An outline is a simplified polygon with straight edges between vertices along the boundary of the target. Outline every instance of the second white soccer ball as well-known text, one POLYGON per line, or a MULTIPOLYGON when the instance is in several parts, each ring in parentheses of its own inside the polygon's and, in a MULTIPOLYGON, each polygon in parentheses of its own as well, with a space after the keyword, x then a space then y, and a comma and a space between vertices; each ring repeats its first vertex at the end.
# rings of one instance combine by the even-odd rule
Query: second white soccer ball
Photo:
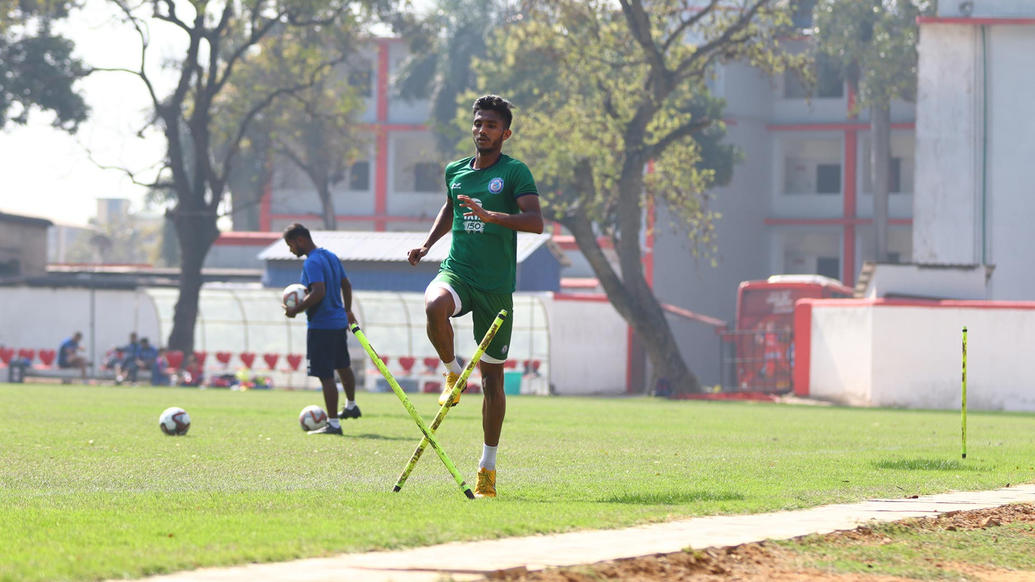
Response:
POLYGON ((299 416, 299 422, 303 431, 308 431, 320 429, 326 425, 328 420, 327 413, 320 407, 316 405, 310 405, 303 408, 299 416))
POLYGON ((163 433, 170 436, 181 436, 186 435, 191 425, 191 420, 189 415, 184 409, 177 407, 170 407, 162 412, 159 419, 159 426, 163 433))
POLYGON ((284 305, 292 309, 304 300, 306 293, 306 288, 299 283, 294 283, 289 285, 284 289, 282 297, 284 305))

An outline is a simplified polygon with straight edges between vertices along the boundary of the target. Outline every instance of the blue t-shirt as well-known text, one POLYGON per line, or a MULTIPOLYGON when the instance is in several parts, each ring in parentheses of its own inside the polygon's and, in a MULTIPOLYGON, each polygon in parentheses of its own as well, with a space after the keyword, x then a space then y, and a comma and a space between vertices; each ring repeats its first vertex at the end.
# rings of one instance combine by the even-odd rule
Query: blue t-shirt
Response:
POLYGON ((158 353, 157 349, 153 346, 149 345, 146 348, 141 346, 138 350, 137 357, 142 360, 149 363, 153 363, 157 357, 158 353))
POLYGON ((348 320, 344 308, 341 290, 341 282, 346 276, 343 266, 335 254, 323 248, 315 248, 307 257, 303 265, 301 283, 309 291, 312 283, 323 282, 325 287, 325 296, 317 305, 307 310, 308 325, 309 329, 348 329, 348 320))
POLYGON ((64 366, 69 364, 68 358, 71 356, 75 356, 78 350, 78 343, 72 336, 63 341, 60 345, 58 353, 58 366, 64 366))

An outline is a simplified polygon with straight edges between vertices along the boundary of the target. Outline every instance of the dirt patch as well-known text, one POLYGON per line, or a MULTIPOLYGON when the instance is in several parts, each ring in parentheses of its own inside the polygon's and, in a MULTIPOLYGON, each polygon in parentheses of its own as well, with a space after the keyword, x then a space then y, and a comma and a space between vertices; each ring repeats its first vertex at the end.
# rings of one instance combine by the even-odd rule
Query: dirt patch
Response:
MULTIPOLYGON (((796 581, 823 582, 840 582, 863 579, 869 582, 890 582, 909 581, 914 579, 890 576, 833 573, 802 567, 799 555, 775 544, 761 542, 725 548, 712 548, 604 562, 581 566, 530 572, 520 569, 498 572, 489 579, 511 582, 598 582, 602 580, 620 580, 634 582, 690 581, 698 582, 759 581, 789 582, 796 581)), ((961 531, 993 528, 1008 523, 1026 522, 1035 524, 1035 504, 1019 504, 981 510, 948 512, 938 516, 903 520, 899 525, 921 531, 961 531)), ((976 564, 958 563, 936 564, 947 573, 955 573, 957 578, 993 582, 1035 582, 1035 572, 1004 570, 976 564)), ((876 545, 892 542, 884 533, 869 526, 862 526, 856 529, 824 535, 823 541, 835 544, 856 544, 876 545)))

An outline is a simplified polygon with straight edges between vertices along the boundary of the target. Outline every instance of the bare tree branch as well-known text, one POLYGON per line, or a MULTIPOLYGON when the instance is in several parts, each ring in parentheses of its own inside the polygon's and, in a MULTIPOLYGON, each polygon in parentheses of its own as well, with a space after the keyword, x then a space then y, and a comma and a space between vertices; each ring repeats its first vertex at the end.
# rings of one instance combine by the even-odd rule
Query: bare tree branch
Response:
POLYGON ((686 31, 695 25, 707 16, 711 14, 718 5, 721 0, 710 0, 709 4, 703 8, 686 8, 687 11, 693 11, 694 15, 688 19, 680 21, 680 25, 676 28, 662 44, 661 51, 666 54, 670 49, 673 43, 686 41, 683 35, 686 31))
POLYGON ((742 43, 747 41, 750 37, 734 40, 734 36, 746 31, 753 21, 759 10, 769 4, 771 0, 759 0, 742 12, 737 20, 725 28, 722 34, 701 46, 695 51, 680 62, 675 68, 677 80, 686 79, 686 71, 700 70, 700 68, 694 69, 694 65, 702 59, 707 60, 715 53, 720 51, 726 51, 730 43, 742 43))
POLYGON ((655 42, 652 33, 650 19, 643 7, 641 0, 619 0, 634 39, 641 47, 653 71, 661 72, 666 70, 664 55, 655 42))
POLYGON ((160 102, 154 87, 149 77, 146 72, 146 57, 149 46, 149 37, 144 29, 140 20, 133 15, 130 7, 122 0, 112 0, 119 9, 135 29, 141 41, 140 60, 139 70, 135 71, 128 69, 122 69, 118 68, 108 69, 95 68, 94 70, 106 70, 128 72, 137 76, 142 80, 154 105, 158 106, 160 102))
POLYGON ((651 159, 657 158, 672 144, 693 134, 709 127, 715 122, 711 119, 703 119, 705 120, 694 121, 683 125, 673 130, 654 143, 646 147, 644 151, 646 156, 651 159))

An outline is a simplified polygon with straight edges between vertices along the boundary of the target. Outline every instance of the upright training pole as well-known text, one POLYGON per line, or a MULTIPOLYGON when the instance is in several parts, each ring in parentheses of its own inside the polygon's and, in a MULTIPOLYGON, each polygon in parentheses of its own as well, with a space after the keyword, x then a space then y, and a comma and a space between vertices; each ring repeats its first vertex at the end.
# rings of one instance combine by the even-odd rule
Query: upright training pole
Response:
POLYGON ((349 327, 362 346, 402 403, 404 407, 436 452, 459 486, 464 495, 470 499, 474 499, 474 495, 470 488, 465 482, 453 463, 445 453, 414 407, 382 360, 374 350, 358 325, 354 323, 349 327))
POLYGON ((962 329, 962 377, 961 400, 961 427, 962 449, 962 458, 966 459, 966 438, 967 434, 966 427, 967 403, 967 329, 965 325, 962 329))
MULTIPOLYGON (((502 324, 507 314, 507 310, 500 310, 498 315, 486 333, 455 383, 446 404, 442 406, 434 418, 429 429, 433 433, 440 425, 445 416, 452 407, 449 403, 462 392, 474 367, 480 359, 502 324)), ((399 476, 393 490, 398 493, 414 468, 429 443, 429 439, 425 437, 420 441, 406 466, 399 476)))

